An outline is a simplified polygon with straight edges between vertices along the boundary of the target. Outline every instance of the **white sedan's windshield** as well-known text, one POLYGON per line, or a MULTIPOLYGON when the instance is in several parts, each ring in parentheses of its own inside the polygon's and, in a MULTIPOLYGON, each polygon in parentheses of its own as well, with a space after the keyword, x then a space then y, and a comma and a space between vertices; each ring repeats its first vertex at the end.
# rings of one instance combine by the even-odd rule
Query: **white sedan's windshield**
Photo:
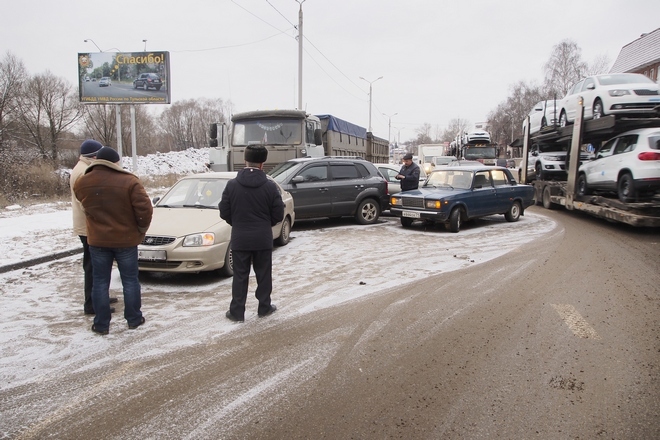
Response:
POLYGON ((601 85, 630 84, 639 83, 648 83, 655 84, 652 80, 645 76, 640 74, 616 74, 612 75, 606 75, 598 77, 598 80, 601 85))
POLYGON ((177 182, 167 194, 157 203, 157 207, 165 207, 174 208, 187 207, 210 208, 217 209, 218 205, 227 182, 226 179, 201 179, 184 179, 177 182))

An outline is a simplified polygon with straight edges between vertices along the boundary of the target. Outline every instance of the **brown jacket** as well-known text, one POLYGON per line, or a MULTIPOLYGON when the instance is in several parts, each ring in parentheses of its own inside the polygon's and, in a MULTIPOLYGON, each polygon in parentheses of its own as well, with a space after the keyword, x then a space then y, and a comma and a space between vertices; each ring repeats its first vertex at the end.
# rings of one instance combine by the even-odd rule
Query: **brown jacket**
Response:
POLYGON ((138 177, 123 169, 117 164, 104 160, 96 159, 86 170, 84 175, 79 178, 74 185, 74 191, 77 199, 81 202, 85 212, 89 245, 99 247, 108 247, 117 248, 137 246, 142 241, 151 221, 153 212, 152 204, 138 177))

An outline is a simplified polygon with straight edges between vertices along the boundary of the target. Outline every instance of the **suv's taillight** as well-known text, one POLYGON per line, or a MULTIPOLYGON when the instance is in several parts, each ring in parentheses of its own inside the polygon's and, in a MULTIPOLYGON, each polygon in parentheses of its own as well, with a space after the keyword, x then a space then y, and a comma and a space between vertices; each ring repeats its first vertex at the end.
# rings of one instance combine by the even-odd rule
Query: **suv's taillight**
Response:
POLYGON ((638 159, 643 161, 647 161, 660 160, 660 152, 654 152, 648 151, 646 152, 642 152, 638 154, 638 159))

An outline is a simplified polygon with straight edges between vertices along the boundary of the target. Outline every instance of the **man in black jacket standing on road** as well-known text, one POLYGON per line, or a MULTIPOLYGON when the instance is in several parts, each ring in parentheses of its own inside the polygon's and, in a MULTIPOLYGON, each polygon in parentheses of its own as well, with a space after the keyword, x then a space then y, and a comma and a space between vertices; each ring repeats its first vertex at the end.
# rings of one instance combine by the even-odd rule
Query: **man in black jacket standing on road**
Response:
POLYGON ((247 297, 251 264, 256 274, 257 286, 255 295, 259 302, 258 317, 270 316, 277 308, 271 303, 272 281, 272 260, 273 238, 272 227, 284 219, 284 204, 277 185, 267 177, 263 170, 263 163, 267 160, 268 151, 263 145, 251 145, 245 148, 244 158, 246 167, 238 173, 237 177, 228 182, 219 204, 220 217, 232 226, 231 242, 233 265, 232 300, 225 316, 231 321, 243 322, 247 297))
POLYGON ((419 184, 420 169, 418 165, 413 162, 413 154, 407 153, 403 158, 403 165, 399 173, 395 178, 400 180, 400 185, 402 191, 410 190, 418 188, 419 184))

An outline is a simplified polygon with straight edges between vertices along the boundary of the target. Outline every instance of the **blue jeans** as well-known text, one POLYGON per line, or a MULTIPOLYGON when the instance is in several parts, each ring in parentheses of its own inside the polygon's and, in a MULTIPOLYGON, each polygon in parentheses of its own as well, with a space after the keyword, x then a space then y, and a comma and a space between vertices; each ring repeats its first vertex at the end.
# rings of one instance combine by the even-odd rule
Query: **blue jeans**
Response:
POLYGON ((97 247, 89 245, 92 263, 93 273, 92 300, 95 313, 94 324, 97 331, 109 330, 111 317, 109 299, 109 291, 113 261, 117 262, 123 287, 124 305, 124 316, 129 325, 139 325, 142 317, 141 306, 141 288, 138 277, 137 246, 125 248, 115 248, 97 247))

